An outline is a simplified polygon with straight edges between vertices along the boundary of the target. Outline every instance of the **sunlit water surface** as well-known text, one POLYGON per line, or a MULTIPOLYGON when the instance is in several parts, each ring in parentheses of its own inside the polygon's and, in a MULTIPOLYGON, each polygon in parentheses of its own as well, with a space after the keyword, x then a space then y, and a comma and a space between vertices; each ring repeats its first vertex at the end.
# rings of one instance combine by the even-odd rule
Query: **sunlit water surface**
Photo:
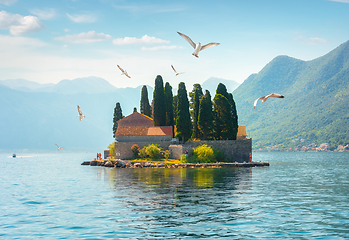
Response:
POLYGON ((80 165, 83 161, 93 159, 95 154, 81 153, 65 153, 61 151, 53 154, 26 154, 15 159, 9 154, 0 154, 0 239, 104 239, 108 238, 155 239, 193 239, 197 238, 218 239, 222 238, 231 239, 275 238, 296 239, 342 239, 349 238, 349 153, 253 153, 253 161, 270 161, 270 167, 228 169, 120 169, 85 166, 80 165))

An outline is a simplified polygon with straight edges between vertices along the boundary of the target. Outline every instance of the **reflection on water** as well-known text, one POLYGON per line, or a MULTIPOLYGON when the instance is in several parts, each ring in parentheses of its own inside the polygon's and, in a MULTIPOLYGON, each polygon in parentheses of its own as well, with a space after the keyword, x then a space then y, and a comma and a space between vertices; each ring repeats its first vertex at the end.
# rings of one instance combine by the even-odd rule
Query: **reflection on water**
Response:
MULTIPOLYGON (((121 212, 126 210, 129 212, 128 216, 118 220, 118 226, 132 226, 134 232, 150 233, 150 236, 164 236, 166 235, 174 237, 195 237, 204 236, 208 237, 219 236, 232 236, 220 225, 242 218, 246 215, 249 208, 243 202, 247 199, 243 196, 250 192, 251 186, 251 169, 210 169, 206 168, 196 169, 181 168, 177 169, 150 168, 136 169, 102 169, 104 178, 112 187, 115 191, 115 199, 118 204, 122 203, 121 212), (202 233, 198 234, 190 232, 194 230, 202 233), (166 228, 166 234, 161 234, 166 228), (205 233, 208 229, 210 233, 205 233), (175 229, 175 232, 169 233, 175 229)), ((115 214, 122 214, 116 210, 115 214)))
POLYGON ((226 169, 155 169, 151 168, 135 169, 119 169, 84 166, 79 165, 90 155, 55 153, 26 159, 25 165, 0 154, 2 165, 0 169, 0 239, 122 239, 193 239, 197 238, 222 239, 349 239, 349 153, 254 153, 254 161, 267 161, 271 163, 270 167, 226 169))

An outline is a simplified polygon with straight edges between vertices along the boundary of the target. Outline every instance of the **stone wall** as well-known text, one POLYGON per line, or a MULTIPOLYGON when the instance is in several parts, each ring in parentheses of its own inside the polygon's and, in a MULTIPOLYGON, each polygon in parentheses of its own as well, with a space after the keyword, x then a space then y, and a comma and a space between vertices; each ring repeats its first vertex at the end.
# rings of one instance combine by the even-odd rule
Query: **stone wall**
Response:
POLYGON ((243 140, 227 140, 205 141, 189 141, 182 145, 170 145, 170 149, 173 159, 180 159, 180 155, 185 153, 185 149, 187 149, 190 155, 192 149, 203 144, 206 144, 214 149, 219 149, 224 152, 227 162, 250 162, 250 154, 252 154, 252 139, 245 139, 243 140))
POLYGON ((243 140, 229 140, 207 141, 189 141, 184 144, 175 144, 170 141, 159 141, 123 142, 115 142, 115 151, 117 159, 126 159, 133 158, 133 154, 131 148, 133 144, 137 144, 141 148, 145 147, 152 143, 158 144, 165 150, 170 150, 171 153, 170 158, 176 159, 180 159, 180 156, 185 153, 185 149, 188 149, 189 153, 194 148, 202 144, 206 144, 214 149, 219 149, 224 152, 227 162, 237 162, 241 163, 250 161, 250 154, 252 154, 252 139, 245 139, 243 140))
POLYGON ((133 153, 131 149, 132 145, 136 144, 141 148, 142 148, 149 145, 150 144, 160 144, 158 145, 164 149, 162 150, 168 150, 169 145, 173 144, 172 143, 171 141, 165 141, 155 142, 157 141, 149 142, 150 141, 144 142, 120 142, 116 141, 115 144, 115 154, 117 159, 128 159, 133 158, 133 153))

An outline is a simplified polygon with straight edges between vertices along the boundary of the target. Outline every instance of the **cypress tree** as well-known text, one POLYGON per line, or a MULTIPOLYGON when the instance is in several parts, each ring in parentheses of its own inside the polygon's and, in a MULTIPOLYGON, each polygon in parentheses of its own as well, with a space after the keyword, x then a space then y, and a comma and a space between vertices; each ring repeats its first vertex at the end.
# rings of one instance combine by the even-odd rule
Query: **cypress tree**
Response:
POLYGON ((166 126, 172 126, 172 136, 174 136, 174 117, 173 100, 173 96, 172 89, 171 85, 167 82, 166 81, 164 92, 165 90, 166 102, 166 126))
POLYGON ((178 96, 176 95, 174 96, 173 97, 173 107, 174 119, 174 123, 176 122, 177 112, 178 98, 178 96))
POLYGON ((117 121, 123 118, 121 106, 119 102, 117 102, 115 108, 114 108, 113 125, 113 137, 115 137, 115 135, 118 125, 117 121))
POLYGON ((140 113, 141 113, 147 116, 151 117, 151 107, 149 103, 148 94, 147 88, 145 84, 142 88, 141 94, 140 109, 140 113))
POLYGON ((213 124, 213 117, 212 104, 210 92, 207 89, 205 93, 200 102, 199 109, 198 121, 199 137, 203 140, 207 140, 212 138, 213 124))
POLYGON ((232 94, 227 92, 226 86, 224 84, 220 83, 217 88, 216 93, 217 94, 221 94, 227 98, 230 104, 230 111, 232 116, 233 126, 233 133, 232 131, 233 136, 229 139, 236 140, 236 137, 238 129, 238 119, 235 102, 232 94))
POLYGON ((214 113, 213 115, 214 119, 213 124, 215 139, 218 140, 232 140, 233 138, 233 127, 231 111, 230 112, 231 106, 228 100, 228 99, 221 94, 216 94, 214 100, 214 113))
POLYGON ((231 110, 233 125, 233 138, 231 139, 236 140, 236 138, 238 130, 238 117, 236 107, 235 101, 234 101, 232 93, 229 93, 230 100, 229 98, 231 105, 231 110))
POLYGON ((202 89, 200 84, 194 84, 194 86, 193 91, 189 93, 190 99, 190 105, 191 109, 190 113, 192 118, 193 125, 192 136, 190 136, 194 139, 198 138, 199 135, 198 124, 199 107, 201 98, 202 98, 203 92, 202 94, 202 89))
POLYGON ((192 126, 190 118, 189 107, 189 103, 187 93, 184 82, 180 82, 182 83, 179 83, 178 92, 177 96, 178 96, 177 112, 176 121, 177 132, 176 137, 177 137, 184 142, 190 138, 191 134, 192 126))
POLYGON ((153 96, 153 118, 154 126, 165 126, 166 124, 166 101, 162 76, 158 75, 155 80, 155 84, 153 96))

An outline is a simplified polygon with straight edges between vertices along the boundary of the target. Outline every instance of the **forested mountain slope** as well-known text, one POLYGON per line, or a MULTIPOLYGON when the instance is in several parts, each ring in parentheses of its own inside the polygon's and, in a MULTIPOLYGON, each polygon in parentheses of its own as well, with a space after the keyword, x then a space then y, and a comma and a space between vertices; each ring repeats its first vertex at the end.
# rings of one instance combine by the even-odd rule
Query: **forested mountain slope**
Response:
POLYGON ((278 56, 269 63, 257 74, 252 75, 241 84, 233 93, 237 106, 239 118, 239 124, 246 124, 248 132, 253 139, 253 148, 272 147, 280 149, 292 149, 312 143, 329 143, 332 149, 341 144, 349 144, 349 40, 326 55, 310 61, 304 61, 285 56, 278 56), (285 95, 284 99, 269 98, 263 105, 259 99, 256 110, 252 109, 255 99, 273 92, 285 95))

